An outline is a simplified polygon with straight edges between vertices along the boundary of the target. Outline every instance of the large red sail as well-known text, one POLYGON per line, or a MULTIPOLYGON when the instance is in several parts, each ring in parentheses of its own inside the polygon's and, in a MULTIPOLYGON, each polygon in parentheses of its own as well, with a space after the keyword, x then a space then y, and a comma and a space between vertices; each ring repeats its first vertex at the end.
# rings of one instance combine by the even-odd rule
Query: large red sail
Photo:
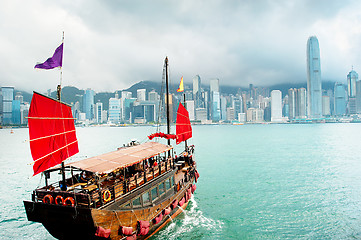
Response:
POLYGON ((33 170, 35 175, 44 171, 60 163, 70 157, 79 152, 74 123, 74 119, 72 115, 71 107, 65 104, 50 98, 34 92, 32 99, 28 117, 31 153, 34 160, 33 170))
POLYGON ((178 109, 177 113, 176 128, 176 134, 177 138, 176 139, 176 144, 178 144, 192 137, 192 130, 188 112, 184 106, 180 103, 178 109))

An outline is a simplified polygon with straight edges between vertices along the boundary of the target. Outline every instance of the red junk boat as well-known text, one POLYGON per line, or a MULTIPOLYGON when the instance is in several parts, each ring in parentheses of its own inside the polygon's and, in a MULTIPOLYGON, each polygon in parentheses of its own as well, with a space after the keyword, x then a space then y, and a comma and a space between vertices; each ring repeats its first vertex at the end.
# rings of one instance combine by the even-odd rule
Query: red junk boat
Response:
POLYGON ((180 102, 178 110, 176 124, 176 135, 170 134, 168 78, 168 58, 165 62, 167 117, 167 133, 157 133, 150 135, 149 139, 156 137, 166 137, 168 145, 150 141, 143 144, 132 142, 127 146, 119 148, 115 151, 75 162, 64 164, 64 160, 79 152, 75 128, 70 106, 60 101, 60 87, 58 87, 58 101, 34 92, 28 117, 31 153, 34 160, 34 175, 41 173, 45 176, 45 186, 35 189, 32 194, 32 201, 24 201, 28 221, 41 222, 53 237, 60 239, 147 239, 158 231, 186 208, 190 198, 196 188, 195 182, 199 176, 193 156, 194 146, 187 146, 186 140, 192 137, 192 131, 187 110, 180 102), (177 144, 185 141, 185 149, 178 157, 174 156, 173 148, 170 143, 170 139, 175 139, 177 144), (63 180, 53 183, 49 183, 50 175, 55 172, 60 172, 63 180))

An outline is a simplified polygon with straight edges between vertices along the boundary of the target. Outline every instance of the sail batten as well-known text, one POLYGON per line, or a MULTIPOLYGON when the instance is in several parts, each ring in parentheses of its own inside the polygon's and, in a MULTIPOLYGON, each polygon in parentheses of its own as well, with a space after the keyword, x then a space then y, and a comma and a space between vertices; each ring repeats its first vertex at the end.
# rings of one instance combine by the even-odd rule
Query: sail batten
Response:
POLYGON ((44 171, 60 163, 70 157, 79 152, 75 129, 74 120, 71 109, 68 105, 35 92, 34 93, 29 111, 28 122, 29 126, 30 144, 31 152, 34 162, 33 169, 35 175, 44 171))

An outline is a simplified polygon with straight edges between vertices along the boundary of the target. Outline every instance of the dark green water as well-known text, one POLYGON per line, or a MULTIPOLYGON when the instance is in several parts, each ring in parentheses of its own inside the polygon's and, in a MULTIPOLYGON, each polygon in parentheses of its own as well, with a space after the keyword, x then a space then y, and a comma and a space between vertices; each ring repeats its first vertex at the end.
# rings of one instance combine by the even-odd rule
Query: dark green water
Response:
MULTIPOLYGON (((309 125, 254 125, 232 126, 195 126, 192 143, 196 145, 196 158, 200 175, 195 194, 186 211, 151 239, 357 239, 361 238, 361 124, 311 124, 309 125)), ((10 130, 0 130, 0 204, 4 207, 0 208, 0 239, 53 239, 40 224, 28 222, 23 209, 22 200, 30 198, 31 191, 39 184, 40 177, 27 178, 32 176, 30 163, 31 157, 27 140, 28 136, 27 129, 15 129, 14 134, 10 134, 10 130)), ((77 128, 80 152, 77 157, 91 156, 113 150, 131 139, 145 140, 145 135, 156 130, 151 127, 103 128, 77 128)))

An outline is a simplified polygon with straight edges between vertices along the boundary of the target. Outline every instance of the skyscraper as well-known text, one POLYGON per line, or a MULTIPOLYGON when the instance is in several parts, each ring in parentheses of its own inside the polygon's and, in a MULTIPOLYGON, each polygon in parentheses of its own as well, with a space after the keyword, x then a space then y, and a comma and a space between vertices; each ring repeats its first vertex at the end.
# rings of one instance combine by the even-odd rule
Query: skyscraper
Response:
POLYGON ((346 91, 344 85, 340 83, 335 83, 334 92, 334 114, 338 116, 345 115, 346 113, 346 104, 347 106, 346 100, 347 96, 346 95, 346 91))
POLYGON ((2 97, 2 104, 3 116, 2 123, 5 124, 11 124, 12 122, 12 103, 14 99, 14 87, 1 87, 2 97))
POLYGON ((195 108, 202 108, 204 107, 203 102, 201 88, 201 79, 199 75, 196 75, 193 79, 193 98, 195 101, 195 108))
POLYGON ((352 69, 347 76, 348 97, 356 97, 356 81, 358 81, 358 74, 352 69))
POLYGON ((88 119, 90 120, 94 118, 94 91, 89 88, 85 91, 84 97, 83 95, 83 111, 86 115, 86 119, 88 119))
POLYGON ((281 122, 282 120, 282 92, 279 90, 273 90, 271 93, 271 121, 274 122, 281 122))
POLYGON ((297 117, 298 115, 297 97, 297 89, 294 89, 292 88, 288 90, 288 94, 289 98, 288 97, 289 115, 289 119, 291 120, 297 117))
POLYGON ((322 89, 321 76, 320 57, 320 53, 318 40, 315 35, 308 38, 307 47, 307 102, 308 116, 312 118, 317 118, 322 117, 322 89))
POLYGON ((306 118, 307 114, 307 106, 306 102, 307 96, 307 92, 305 88, 299 88, 297 92, 297 102, 298 110, 296 114, 299 118, 306 118))
POLYGON ((210 84, 211 110, 210 108, 211 118, 212 120, 217 121, 221 120, 220 96, 219 89, 219 79, 212 79, 211 81, 210 79, 210 84))

